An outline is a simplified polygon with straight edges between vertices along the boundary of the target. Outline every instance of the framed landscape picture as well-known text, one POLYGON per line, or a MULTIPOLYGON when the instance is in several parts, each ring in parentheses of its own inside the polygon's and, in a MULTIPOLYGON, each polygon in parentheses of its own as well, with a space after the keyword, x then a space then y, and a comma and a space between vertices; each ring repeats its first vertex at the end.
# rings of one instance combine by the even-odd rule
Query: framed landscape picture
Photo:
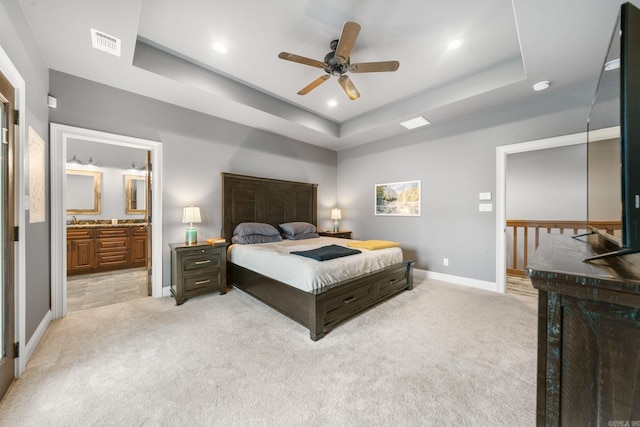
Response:
POLYGON ((421 208, 420 196, 421 194, 421 181, 418 180, 414 181, 410 181, 381 184, 375 184, 375 215, 394 216, 420 216, 421 208))

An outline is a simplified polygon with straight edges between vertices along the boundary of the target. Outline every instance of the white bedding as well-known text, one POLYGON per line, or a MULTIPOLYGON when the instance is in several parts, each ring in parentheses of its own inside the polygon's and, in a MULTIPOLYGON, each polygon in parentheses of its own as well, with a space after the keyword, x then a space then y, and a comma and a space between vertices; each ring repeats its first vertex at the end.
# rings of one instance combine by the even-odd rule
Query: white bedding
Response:
POLYGON ((378 270, 402 261, 403 257, 401 248, 396 247, 374 250, 360 249, 362 253, 325 261, 318 261, 298 255, 291 255, 290 251, 304 251, 332 244, 337 244, 346 247, 351 240, 327 237, 320 237, 306 240, 284 240, 280 242, 241 245, 235 244, 228 246, 228 260, 235 264, 308 292, 345 280, 378 270))

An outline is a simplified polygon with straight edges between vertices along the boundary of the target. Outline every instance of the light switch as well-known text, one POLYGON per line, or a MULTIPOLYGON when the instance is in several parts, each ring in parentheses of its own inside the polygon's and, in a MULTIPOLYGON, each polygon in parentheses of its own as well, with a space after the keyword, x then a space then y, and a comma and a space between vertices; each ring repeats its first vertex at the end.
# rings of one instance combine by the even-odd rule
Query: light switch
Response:
POLYGON ((479 194, 479 200, 491 200, 492 198, 492 193, 490 192, 482 192, 480 193, 479 194))
POLYGON ((482 212, 491 212, 493 207, 492 203, 480 203, 479 206, 479 211, 482 212))

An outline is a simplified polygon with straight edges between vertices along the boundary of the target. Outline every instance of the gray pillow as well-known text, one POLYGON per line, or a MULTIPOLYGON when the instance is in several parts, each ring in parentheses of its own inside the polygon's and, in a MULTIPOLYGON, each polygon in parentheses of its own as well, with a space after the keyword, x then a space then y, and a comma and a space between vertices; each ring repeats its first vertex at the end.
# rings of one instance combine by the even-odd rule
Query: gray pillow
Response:
POLYGON ((262 243, 277 242, 282 240, 282 237, 279 235, 274 236, 272 235, 266 235, 255 234, 251 235, 247 235, 243 236, 235 235, 232 238, 232 243, 239 244, 251 244, 262 243))
POLYGON ((244 222, 237 225, 234 230, 232 234, 239 236, 255 235, 274 236, 279 236, 280 232, 273 226, 269 224, 263 223, 248 222, 244 222))
POLYGON ((291 236, 295 236, 299 234, 312 233, 316 233, 317 231, 316 226, 307 222, 291 222, 289 223, 284 223, 279 225, 280 229, 284 232, 285 235, 291 236))
POLYGON ((314 232, 312 233, 304 233, 295 235, 291 235, 285 234, 284 235, 285 238, 291 240, 301 240, 306 239, 317 238, 319 237, 318 233, 314 232))

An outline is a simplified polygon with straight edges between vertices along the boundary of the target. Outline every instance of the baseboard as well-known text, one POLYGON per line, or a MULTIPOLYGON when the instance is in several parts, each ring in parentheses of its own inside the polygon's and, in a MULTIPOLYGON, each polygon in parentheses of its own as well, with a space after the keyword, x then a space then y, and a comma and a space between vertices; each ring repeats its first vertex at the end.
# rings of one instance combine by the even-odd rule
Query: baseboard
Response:
POLYGON ((51 322, 52 318, 52 312, 50 309, 45 315, 37 328, 34 332, 31 338, 21 350, 18 373, 17 378, 23 372, 26 366, 37 346, 40 342, 45 333, 47 328, 51 322))
POLYGON ((172 289, 168 286, 162 288, 162 297, 168 297, 172 296, 171 293, 170 289, 172 289))
POLYGON ((423 277, 427 278, 464 286, 471 287, 494 292, 498 292, 497 283, 463 277, 423 270, 414 269, 414 272, 418 272, 423 277))

